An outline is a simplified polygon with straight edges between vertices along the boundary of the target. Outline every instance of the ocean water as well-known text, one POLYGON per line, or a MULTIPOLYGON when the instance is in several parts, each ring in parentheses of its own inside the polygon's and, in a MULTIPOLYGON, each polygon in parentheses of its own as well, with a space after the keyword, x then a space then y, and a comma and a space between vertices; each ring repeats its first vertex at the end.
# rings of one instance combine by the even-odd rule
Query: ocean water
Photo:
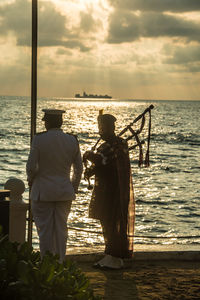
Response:
MULTIPOLYGON (((56 108, 66 110, 63 127, 64 131, 77 134, 82 154, 94 145, 98 137, 97 118, 99 109, 104 109, 104 113, 111 113, 117 117, 116 133, 120 132, 124 127, 134 120, 137 115, 142 113, 151 103, 155 106, 152 112, 152 131, 150 149, 150 168, 138 168, 138 150, 130 151, 131 164, 136 204, 135 237, 135 245, 200 245, 200 146, 200 101, 155 101, 113 100, 101 101, 48 98, 42 98, 38 101, 37 112, 37 132, 44 131, 44 125, 41 119, 43 115, 42 108, 56 108)), ((0 188, 4 188, 4 183, 12 176, 23 180, 27 188, 22 198, 28 202, 28 186, 26 180, 25 168, 30 146, 30 114, 31 106, 29 97, 14 97, 0 96, 0 188)), ((80 187, 80 192, 73 204, 69 219, 69 230, 68 247, 77 251, 87 248, 91 251, 103 248, 103 239, 99 222, 88 218, 88 209, 91 193, 87 188, 87 183, 82 179, 80 187)), ((33 228, 33 246, 38 248, 38 238, 35 228, 33 228)), ((142 139, 146 140, 147 126, 145 126, 142 139)))

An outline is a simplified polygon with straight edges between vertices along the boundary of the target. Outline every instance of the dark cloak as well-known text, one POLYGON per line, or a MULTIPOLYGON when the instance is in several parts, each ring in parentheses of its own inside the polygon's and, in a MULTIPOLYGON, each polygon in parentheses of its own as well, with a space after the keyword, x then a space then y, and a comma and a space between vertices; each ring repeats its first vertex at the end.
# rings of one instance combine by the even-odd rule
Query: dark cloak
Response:
POLYGON ((129 155, 127 142, 120 137, 114 136, 112 140, 108 144, 108 142, 103 143, 97 150, 97 152, 92 155, 91 160, 93 163, 91 170, 91 175, 95 173, 95 183, 89 208, 89 217, 100 220, 103 230, 105 242, 105 253, 117 257, 123 258, 132 256, 133 248, 134 221, 135 215, 135 207, 133 189, 131 172, 129 155))

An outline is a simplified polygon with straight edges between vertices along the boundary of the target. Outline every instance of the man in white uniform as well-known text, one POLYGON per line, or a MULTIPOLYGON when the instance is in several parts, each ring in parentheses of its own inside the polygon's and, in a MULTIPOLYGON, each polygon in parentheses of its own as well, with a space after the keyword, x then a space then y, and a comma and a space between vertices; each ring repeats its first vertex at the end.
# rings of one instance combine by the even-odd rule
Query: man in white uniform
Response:
POLYGON ((43 119, 45 122, 46 131, 35 135, 32 142, 32 145, 26 167, 29 186, 31 187, 31 192, 30 196, 32 205, 32 212, 39 236, 41 257, 43 257, 47 250, 54 254, 59 254, 61 263, 65 258, 67 238, 67 221, 72 202, 75 198, 81 178, 83 168, 81 155, 78 142, 75 136, 63 132, 61 128, 62 124, 62 114, 66 111, 58 110, 43 110, 45 114, 43 119), (73 166, 73 171, 72 178, 70 178, 70 172, 73 166))

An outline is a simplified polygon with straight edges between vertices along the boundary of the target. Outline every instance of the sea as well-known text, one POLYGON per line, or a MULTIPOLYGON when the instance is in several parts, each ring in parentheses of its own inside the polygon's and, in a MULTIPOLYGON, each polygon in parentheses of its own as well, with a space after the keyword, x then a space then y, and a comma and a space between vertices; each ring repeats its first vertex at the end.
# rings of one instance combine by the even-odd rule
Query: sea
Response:
MULTIPOLYGON (((137 147, 129 152, 130 156, 135 199, 135 236, 134 241, 135 247, 140 246, 165 245, 200 246, 200 124, 199 120, 200 112, 200 101, 171 101, 118 99, 106 100, 91 99, 47 98, 39 98, 37 104, 37 133, 45 130, 44 125, 41 120, 43 115, 42 109, 47 108, 65 109, 63 128, 64 132, 76 134, 79 140, 81 152, 82 154, 93 147, 98 138, 97 117, 101 109, 106 113, 110 113, 117 117, 116 128, 116 134, 132 122, 152 104, 154 105, 151 118, 150 164, 148 168, 144 166, 138 167, 139 152, 137 147)), ((0 96, 0 189, 3 189, 6 181, 11 178, 17 178, 23 180, 26 188, 23 197, 24 202, 29 202, 29 190, 26 178, 26 163, 30 149, 31 97, 0 96)), ((98 221, 88 218, 88 208, 92 191, 87 189, 88 183, 82 178, 77 198, 73 203, 68 222, 69 229, 68 236, 68 249, 72 249, 76 253, 87 250, 91 252, 103 249, 104 244, 101 227, 98 221)), ((146 114, 146 123, 140 135, 143 142, 143 152, 146 153, 149 119, 150 115, 146 114)), ((38 238, 36 230, 33 225, 33 246, 38 249, 38 238)), ((139 130, 141 122, 137 121, 133 126, 133 130, 139 130)), ((135 139, 130 139, 129 143, 135 146, 135 139)))

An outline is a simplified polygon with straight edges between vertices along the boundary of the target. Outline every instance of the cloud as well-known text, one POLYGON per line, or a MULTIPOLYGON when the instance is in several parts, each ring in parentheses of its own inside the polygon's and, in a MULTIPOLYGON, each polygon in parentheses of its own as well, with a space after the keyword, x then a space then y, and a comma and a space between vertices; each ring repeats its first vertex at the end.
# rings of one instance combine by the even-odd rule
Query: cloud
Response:
POLYGON ((31 80, 30 75, 30 67, 26 60, 26 63, 24 62, 19 65, 16 63, 15 65, 11 65, 1 64, 0 73, 0 89, 2 94, 9 95, 30 95, 30 84, 31 80))
POLYGON ((200 23, 192 21, 186 20, 180 17, 164 14, 157 13, 153 12, 137 14, 134 13, 116 10, 113 14, 110 15, 109 23, 109 27, 107 41, 110 43, 117 43, 132 42, 141 38, 157 38, 161 37, 178 38, 185 39, 185 41, 196 41, 200 42, 200 23))
MULTIPOLYGON (((42 2, 41 0, 38 11, 38 20, 39 18, 38 27, 38 46, 43 47, 60 46, 68 48, 78 48, 82 51, 85 52, 90 50, 90 48, 86 46, 84 42, 81 41, 78 34, 73 31, 71 24, 70 23, 67 29, 68 21, 66 16, 61 14, 56 8, 54 4, 49 1, 42 2)), ((0 7, 0 36, 4 37, 11 33, 16 37, 16 42, 18 46, 31 46, 31 3, 26 0, 15 0, 17 1, 7 4, 0 7)), ((90 21, 90 27, 92 24, 90 21)))
POLYGON ((97 26, 100 25, 100 22, 95 20, 92 15, 91 12, 80 12, 80 29, 85 32, 87 33, 90 32, 96 32, 97 30, 97 26))
POLYGON ((81 52, 86 52, 90 50, 91 48, 86 46, 82 43, 76 39, 70 39, 66 41, 64 40, 62 40, 54 39, 53 42, 51 38, 47 38, 45 39, 41 39, 39 43, 39 47, 49 47, 53 46, 55 47, 60 46, 58 47, 62 46, 69 49, 79 48, 81 52))
POLYGON ((163 63, 165 64, 172 65, 176 65, 179 69, 180 71, 195 72, 193 73, 200 72, 200 45, 191 45, 183 47, 182 46, 178 46, 168 45, 168 44, 163 47, 162 52, 165 56, 164 60, 163 58, 163 63))
POLYGON ((200 63, 200 46, 198 45, 193 45, 185 47, 175 46, 177 47, 171 47, 168 45, 167 45, 163 47, 163 53, 169 57, 165 59, 164 62, 168 64, 185 64, 189 63, 198 62, 200 63))
POLYGON ((1 36, 5 36, 9 33, 14 33, 18 41, 19 38, 23 39, 21 40, 26 40, 26 43, 30 45, 30 33, 29 33, 31 29, 30 19, 30 3, 24 0, 18 0, 18 1, 0 6, 0 17, 1 21, 0 26, 0 34, 1 36))
POLYGON ((149 11, 162 12, 166 11, 171 12, 183 12, 200 11, 200 1, 198 0, 109 0, 109 2, 113 7, 136 11, 136 10, 145 11, 149 11))

